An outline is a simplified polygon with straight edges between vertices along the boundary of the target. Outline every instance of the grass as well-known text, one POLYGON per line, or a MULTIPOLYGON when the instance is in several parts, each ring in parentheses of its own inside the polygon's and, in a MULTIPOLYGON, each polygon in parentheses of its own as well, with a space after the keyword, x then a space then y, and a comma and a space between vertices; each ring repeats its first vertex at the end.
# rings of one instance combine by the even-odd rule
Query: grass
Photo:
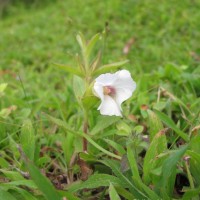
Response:
MULTIPOLYGON (((6 9, 6 15, 2 16, 0 23, 1 36, 0 41, 0 83, 7 83, 7 88, 0 87, 0 195, 1 199, 58 199, 64 196, 70 199, 109 199, 113 200, 122 199, 198 199, 200 191, 199 166, 200 162, 199 133, 200 115, 199 111, 200 99, 200 51, 199 46, 200 34, 198 30, 200 23, 199 2, 186 0, 182 1, 130 0, 126 1, 114 0, 104 2, 88 0, 84 1, 61 1, 57 1, 31 7, 23 4, 9 5, 6 9), (104 30, 106 24, 109 31, 105 43, 96 46, 103 49, 102 64, 130 59, 130 63, 124 66, 130 70, 134 79, 137 83, 137 89, 132 98, 123 104, 124 119, 101 117, 96 109, 97 105, 90 110, 89 131, 90 137, 85 136, 89 142, 88 154, 82 153, 82 130, 84 114, 77 101, 74 91, 75 85, 71 75, 53 66, 54 62, 75 66, 74 55, 80 51, 76 39, 77 33, 82 32, 88 40, 95 34, 104 30), (124 47, 128 48, 128 54, 123 53, 124 47)), ((76 94, 79 88, 75 88, 76 94)))

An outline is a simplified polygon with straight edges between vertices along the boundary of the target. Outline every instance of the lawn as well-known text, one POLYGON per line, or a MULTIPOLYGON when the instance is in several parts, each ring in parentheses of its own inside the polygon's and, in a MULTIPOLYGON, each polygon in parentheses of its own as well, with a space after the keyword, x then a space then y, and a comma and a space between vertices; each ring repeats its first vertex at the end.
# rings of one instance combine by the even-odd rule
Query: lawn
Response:
POLYGON ((152 199, 171 199, 198 200, 200 196, 200 64, 200 50, 199 46, 200 36, 200 2, 196 0, 169 1, 147 0, 118 0, 102 1, 90 0, 64 1, 60 0, 40 2, 36 0, 31 3, 26 0, 17 3, 12 1, 1 8, 0 29, 0 184, 0 199, 13 200, 41 200, 45 199, 52 200, 82 200, 107 199, 115 200, 152 199), (129 71, 137 86, 131 98, 122 104, 123 117, 101 115, 97 109, 101 101, 93 95, 94 80, 103 73, 113 73, 125 69, 129 71), (90 54, 85 55, 93 41, 94 45, 90 54), (87 148, 83 148, 83 143, 87 144, 87 148))

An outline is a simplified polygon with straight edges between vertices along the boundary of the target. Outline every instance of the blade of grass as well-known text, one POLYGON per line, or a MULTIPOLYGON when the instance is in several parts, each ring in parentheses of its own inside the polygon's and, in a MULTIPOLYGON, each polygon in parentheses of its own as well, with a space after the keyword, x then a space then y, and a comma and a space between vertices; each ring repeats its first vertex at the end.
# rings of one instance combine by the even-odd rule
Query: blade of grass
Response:
POLYGON ((157 110, 154 110, 154 111, 156 114, 163 122, 164 123, 169 127, 175 131, 175 133, 179 134, 177 135, 179 136, 187 142, 189 141, 189 136, 178 128, 172 120, 165 114, 157 110))
POLYGON ((42 175, 39 169, 29 160, 28 159, 22 150, 19 147, 19 150, 29 172, 31 177, 35 183, 38 187, 39 189, 43 194, 47 200, 61 200, 61 198, 62 196, 56 191, 54 187, 51 183, 46 177, 42 175))
POLYGON ((110 184, 109 191, 110 200, 121 200, 117 192, 112 184, 110 184))

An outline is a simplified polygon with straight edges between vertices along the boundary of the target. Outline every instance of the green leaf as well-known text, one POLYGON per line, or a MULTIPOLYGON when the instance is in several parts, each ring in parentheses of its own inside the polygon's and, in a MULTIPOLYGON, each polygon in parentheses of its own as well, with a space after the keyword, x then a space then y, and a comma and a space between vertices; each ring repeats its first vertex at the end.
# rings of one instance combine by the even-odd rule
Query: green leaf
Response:
POLYGON ((189 140, 189 136, 178 128, 175 124, 168 116, 163 113, 159 112, 161 111, 156 110, 154 111, 156 114, 163 122, 164 123, 169 127, 175 131, 175 133, 183 139, 188 142, 189 140))
POLYGON ((164 102, 161 101, 157 102, 153 105, 153 109, 155 109, 161 111, 166 107, 167 103, 168 102, 164 102))
POLYGON ((99 66, 101 62, 102 57, 102 53, 100 50, 97 55, 94 59, 94 61, 93 59, 90 65, 90 69, 92 70, 92 72, 96 70, 99 66))
POLYGON ((80 183, 69 186, 69 188, 68 188, 70 192, 74 192, 85 188, 90 189, 96 188, 104 186, 105 187, 110 185, 111 182, 113 185, 126 187, 126 185, 122 185, 124 184, 120 181, 120 179, 114 176, 106 174, 93 174, 95 175, 91 175, 85 182, 80 182, 80 183))
POLYGON ((90 133, 92 135, 94 135, 98 133, 106 128, 110 126, 118 121, 119 121, 120 117, 112 116, 100 116, 98 120, 97 119, 97 123, 93 128, 90 133))
POLYGON ((70 162, 72 155, 74 151, 74 140, 75 136, 73 135, 74 134, 68 131, 66 136, 62 139, 62 147, 65 158, 65 161, 66 159, 68 166, 70 163, 70 162))
POLYGON ((139 188, 143 190, 143 192, 147 194, 150 199, 159 199, 159 196, 147 186, 143 183, 139 174, 138 168, 137 165, 134 154, 129 144, 127 147, 127 155, 130 166, 132 173, 132 177, 134 181, 134 182, 137 186, 139 188))
POLYGON ((114 158, 121 159, 121 156, 119 156, 115 154, 108 151, 99 145, 93 140, 90 138, 91 137, 87 135, 89 134, 86 134, 82 132, 81 131, 81 135, 86 138, 89 143, 90 143, 95 147, 109 156, 113 157, 114 158))
POLYGON ((37 200, 39 199, 35 197, 27 191, 18 187, 13 188, 15 191, 23 196, 25 200, 37 200))
POLYGON ((86 42, 84 37, 82 33, 80 33, 76 36, 77 42, 78 40, 79 45, 81 48, 81 49, 83 52, 86 51, 86 42))
POLYGON ((32 189, 37 189, 36 185, 35 184, 32 180, 28 180, 24 179, 26 180, 19 180, 13 181, 6 183, 4 183, 4 185, 11 186, 24 186, 28 187, 32 189))
POLYGON ((0 167, 3 168, 8 168, 9 166, 8 160, 7 162, 3 157, 0 157, 0 167))
POLYGON ((0 172, 4 174, 5 177, 12 181, 22 180, 26 180, 25 179, 18 171, 11 171, 3 169, 0 169, 0 172))
MULTIPOLYGON (((89 110, 88 111, 99 102, 99 98, 96 97, 93 93, 93 88, 94 84, 93 82, 88 86, 90 87, 87 87, 81 100, 82 102, 83 107, 84 105, 85 110, 89 110)), ((83 82, 82 84, 84 84, 83 82)))
POLYGON ((86 54, 87 58, 89 58, 94 47, 97 42, 100 38, 101 35, 98 33, 95 35, 94 35, 87 45, 86 50, 86 54))
POLYGON ((88 96, 83 95, 85 96, 82 98, 82 103, 85 109, 88 110, 89 110, 95 106, 99 100, 96 96, 92 95, 88 96))
POLYGON ((6 88, 8 84, 6 83, 1 83, 0 86, 0 94, 1 96, 1 92, 2 94, 6 88))
POLYGON ((109 191, 110 200, 121 200, 117 192, 112 184, 110 184, 109 191))
POLYGON ((182 200, 199 200, 200 188, 199 186, 198 188, 187 190, 184 194, 182 198, 182 200))
POLYGON ((20 140, 21 146, 23 150, 23 151, 30 160, 34 160, 35 146, 35 135, 34 131, 35 132, 33 127, 32 124, 31 120, 27 119, 23 122, 23 124, 21 129, 20 140))
POLYGON ((175 151, 163 162, 162 171, 161 177, 159 182, 158 182, 156 187, 159 188, 160 191, 163 196, 164 199, 166 199, 166 195, 169 197, 171 197, 174 189, 174 186, 176 174, 176 169, 178 161, 180 160, 185 153, 188 147, 188 145, 184 145, 186 146, 183 146, 179 149, 175 151))
POLYGON ((200 186, 200 175, 199 177, 200 171, 200 154, 196 152, 192 151, 189 151, 188 149, 187 153, 190 157, 190 170, 192 175, 198 186, 200 186))
POLYGON ((152 141, 154 137, 159 131, 163 129, 163 127, 162 123, 155 113, 153 111, 149 110, 146 112, 148 112, 149 120, 149 124, 150 132, 149 130, 150 134, 150 141, 152 141))
POLYGON ((135 156, 129 144, 127 147, 127 156, 129 163, 132 174, 132 176, 139 180, 141 180, 138 169, 136 159, 135 161, 135 156))
MULTIPOLYGON (((134 133, 137 135, 142 134, 143 131, 144 131, 144 126, 140 125, 135 126, 132 130, 133 130, 134 133)), ((130 128, 130 127, 129 127, 130 128)), ((128 129, 127 130, 128 130, 128 129)), ((130 129, 131 130, 131 129, 130 129)))
POLYGON ((119 165, 114 161, 112 160, 107 160, 109 159, 102 161, 102 163, 103 163, 112 169, 113 173, 121 180, 121 184, 126 185, 126 188, 129 188, 130 192, 133 194, 134 198, 143 199, 147 199, 147 197, 144 193, 140 191, 140 189, 135 186, 128 178, 124 176, 122 172, 121 173, 119 165))
POLYGON ((123 121, 119 121, 116 125, 116 126, 118 130, 116 133, 117 135, 124 136, 129 136, 132 130, 131 129, 129 125, 123 121))
POLYGON ((76 75, 80 77, 84 77, 84 73, 79 69, 74 67, 62 64, 54 63, 53 64, 55 65, 60 69, 72 74, 76 75))
POLYGON ((115 186, 116 189, 118 193, 119 194, 125 198, 127 200, 131 200, 135 199, 133 194, 131 194, 128 190, 121 187, 115 186))
POLYGON ((151 169, 152 171, 155 167, 156 163, 155 161, 157 160, 156 157, 157 156, 162 153, 167 149, 167 142, 165 134, 165 130, 158 132, 154 137, 147 151, 144 159, 143 168, 143 179, 146 184, 149 184, 151 180, 150 177, 151 169))
POLYGON ((102 66, 98 68, 98 69, 93 72, 93 75, 96 76, 100 74, 111 72, 113 70, 115 70, 124 65, 128 63, 129 61, 130 60, 126 60, 124 61, 118 62, 105 65, 102 66))
POLYGON ((190 144, 190 148, 191 150, 200 154, 200 144, 199 146, 200 142, 200 135, 198 134, 194 136, 191 138, 190 144))
POLYGON ((115 142, 112 140, 106 139, 102 139, 116 150, 122 155, 126 153, 126 152, 123 147, 119 144, 115 142))
POLYGON ((133 176, 133 179, 136 185, 145 193, 146 193, 146 194, 148 197, 148 199, 152 199, 152 200, 156 199, 160 199, 160 197, 153 191, 141 181, 141 178, 140 180, 133 176))
POLYGON ((39 169, 30 161, 29 161, 23 153, 24 152, 21 152, 22 158, 23 158, 25 162, 31 177, 35 183, 38 187, 38 188, 43 194, 46 198, 48 200, 61 200, 61 195, 57 192, 52 184, 46 177, 42 175, 39 169))
POLYGON ((18 200, 16 198, 12 196, 9 192, 5 191, 0 188, 0 199, 3 200, 18 200))
POLYGON ((17 187, 14 185, 6 183, 4 184, 5 183, 1 184, 0 188, 2 188, 4 190, 8 191, 8 190, 16 192, 15 194, 17 193, 21 195, 23 197, 24 197, 25 200, 37 200, 39 199, 35 197, 27 191, 26 190, 19 187, 17 187))
POLYGON ((85 84, 83 80, 84 79, 82 79, 79 77, 78 76, 74 76, 73 79, 73 89, 76 97, 80 104, 81 102, 81 100, 85 92, 85 84))

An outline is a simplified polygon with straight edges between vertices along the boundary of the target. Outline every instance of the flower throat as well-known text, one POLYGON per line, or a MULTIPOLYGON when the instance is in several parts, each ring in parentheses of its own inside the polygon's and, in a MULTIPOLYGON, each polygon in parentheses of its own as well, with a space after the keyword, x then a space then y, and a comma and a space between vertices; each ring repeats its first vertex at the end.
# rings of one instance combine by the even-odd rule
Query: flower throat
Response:
POLYGON ((114 87, 110 86, 105 86, 104 85, 103 90, 104 95, 114 96, 116 93, 116 91, 114 87))

